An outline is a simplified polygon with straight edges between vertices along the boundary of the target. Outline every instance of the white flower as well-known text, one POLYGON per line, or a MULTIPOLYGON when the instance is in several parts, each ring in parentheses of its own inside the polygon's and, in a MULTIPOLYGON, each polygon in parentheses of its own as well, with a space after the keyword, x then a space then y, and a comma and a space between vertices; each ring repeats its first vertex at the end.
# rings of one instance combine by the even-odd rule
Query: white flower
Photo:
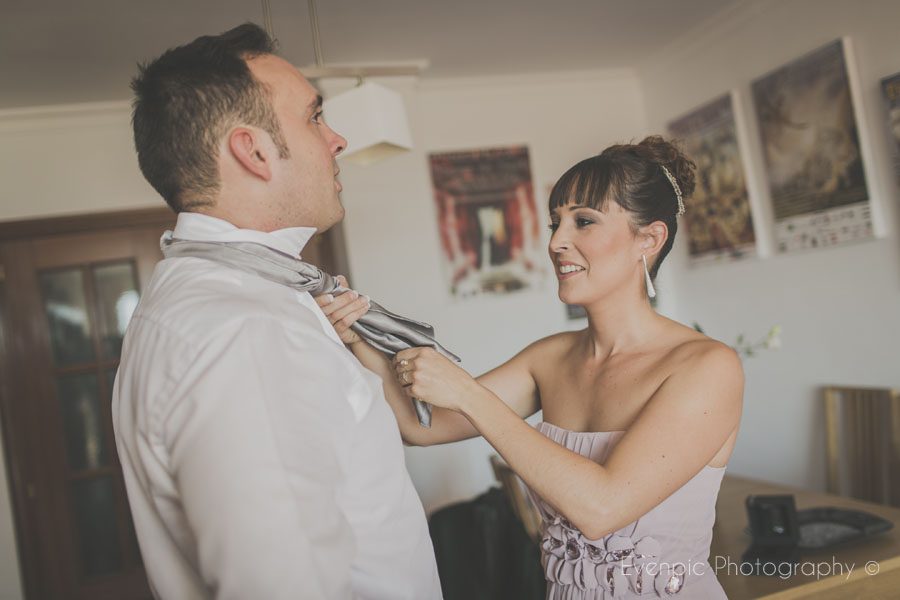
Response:
POLYGON ((781 325, 774 325, 770 330, 764 344, 765 348, 770 349, 777 349, 782 346, 781 337, 780 339, 781 325))

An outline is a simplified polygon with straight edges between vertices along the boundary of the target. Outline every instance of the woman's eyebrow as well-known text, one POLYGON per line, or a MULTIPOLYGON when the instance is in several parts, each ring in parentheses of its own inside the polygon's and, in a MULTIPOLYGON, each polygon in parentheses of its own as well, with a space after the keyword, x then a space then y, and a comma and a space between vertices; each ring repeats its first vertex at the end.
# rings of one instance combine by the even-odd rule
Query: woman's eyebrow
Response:
POLYGON ((570 211, 575 210, 581 208, 587 208, 587 206, 583 204, 564 204, 566 205, 561 205, 554 208, 550 211, 553 215, 557 213, 564 208, 570 211))

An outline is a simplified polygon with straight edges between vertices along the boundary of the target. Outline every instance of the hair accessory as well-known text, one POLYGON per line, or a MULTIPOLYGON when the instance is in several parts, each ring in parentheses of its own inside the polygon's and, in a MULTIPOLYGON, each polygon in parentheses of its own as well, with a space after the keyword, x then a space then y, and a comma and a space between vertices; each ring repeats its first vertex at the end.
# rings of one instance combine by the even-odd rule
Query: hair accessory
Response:
POLYGON ((646 289, 647 287, 647 293, 649 298, 653 298, 657 295, 650 276, 645 256, 642 253, 642 258, 644 270, 646 289))
POLYGON ((678 206, 677 216, 682 216, 685 212, 685 207, 683 202, 682 193, 676 179, 665 165, 660 165, 664 173, 669 180, 675 192, 677 198, 678 206))

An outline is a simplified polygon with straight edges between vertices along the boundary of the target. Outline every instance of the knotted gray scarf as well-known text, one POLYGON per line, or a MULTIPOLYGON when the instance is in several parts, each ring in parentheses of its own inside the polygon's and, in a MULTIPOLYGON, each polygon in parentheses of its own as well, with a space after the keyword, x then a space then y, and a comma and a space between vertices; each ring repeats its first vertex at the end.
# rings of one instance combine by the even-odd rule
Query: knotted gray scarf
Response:
MULTIPOLYGON (((225 265, 301 291, 309 292, 314 297, 323 294, 339 295, 349 290, 339 285, 336 278, 313 265, 262 244, 251 242, 220 242, 187 240, 174 238, 172 231, 166 231, 161 238, 160 246, 165 258, 192 257, 205 259, 225 265)), ((369 310, 350 327, 376 349, 391 355, 408 348, 426 346, 434 348, 444 355, 456 361, 461 360, 442 346, 435 340, 432 326, 390 312, 372 300, 369 310)), ((431 427, 431 406, 413 398, 414 407, 420 424, 425 427, 431 427)))

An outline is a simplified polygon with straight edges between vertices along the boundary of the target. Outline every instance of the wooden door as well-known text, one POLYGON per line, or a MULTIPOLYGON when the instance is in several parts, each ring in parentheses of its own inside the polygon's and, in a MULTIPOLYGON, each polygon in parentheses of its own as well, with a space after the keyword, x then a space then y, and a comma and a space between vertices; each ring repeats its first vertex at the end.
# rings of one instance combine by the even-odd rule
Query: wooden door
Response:
MULTIPOLYGON (((163 230, 174 225, 174 216, 165 209, 15 224, 0 224, 0 376, 0 406, 25 593, 28 599, 123 600, 151 598, 134 530, 114 440, 111 417, 111 392, 125 328, 157 261, 161 258, 158 241, 163 230)), ((332 234, 312 240, 303 258, 342 273, 343 253, 333 242, 336 236, 332 234)))
POLYGON ((159 236, 175 219, 168 212, 155 212, 149 222, 53 235, 37 235, 0 242, 0 256, 5 276, 3 286, 5 388, 2 395, 3 421, 25 591, 27 598, 115 599, 120 600, 151 598, 133 528, 113 434, 110 409, 111 391, 126 325, 156 262, 160 259, 159 236))

